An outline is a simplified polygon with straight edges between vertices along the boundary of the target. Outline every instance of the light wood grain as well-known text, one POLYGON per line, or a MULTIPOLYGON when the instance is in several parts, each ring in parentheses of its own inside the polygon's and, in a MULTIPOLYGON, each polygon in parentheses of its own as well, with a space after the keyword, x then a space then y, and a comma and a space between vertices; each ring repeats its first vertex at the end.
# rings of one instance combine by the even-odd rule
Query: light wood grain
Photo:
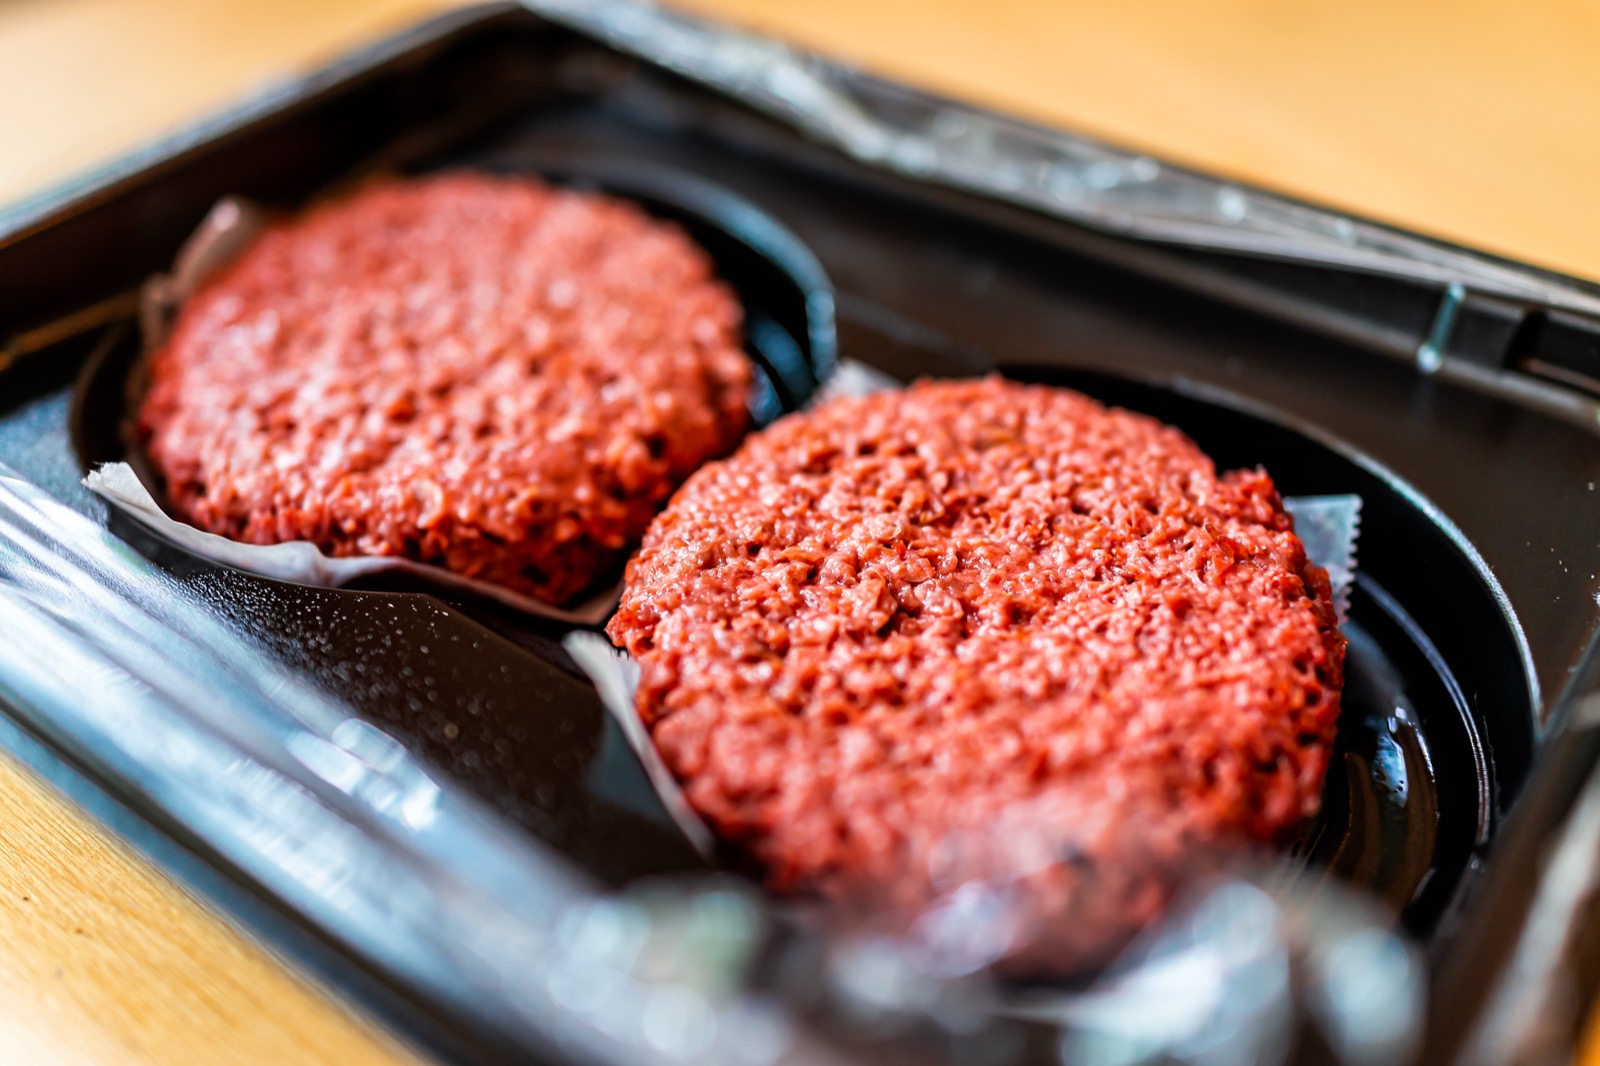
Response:
POLYGON ((214 1066, 279 1063, 312 1066, 391 1066, 416 1060, 391 1039, 353 1017, 81 817, 9 758, 0 759, 0 1062, 66 1066, 202 1063, 214 1066))
MULTIPOLYGON (((1116 0, 683 0, 702 11, 767 30, 912 83, 1106 138, 1270 187, 1586 276, 1600 278, 1600 9, 1592 0, 1545 0, 1528 6, 1488 0, 1116 0)), ((390 1063, 408 1061, 407 1054, 282 966, 4 759, 0 761, 0 1062, 74 1064, 390 1063)), ((2 0, 0 18, 0 204, 30 195, 183 124, 264 83, 446 5, 439 0, 2 0)))
POLYGON ((270 82, 445 6, 425 0, 353 0, 343 3, 306 0, 11 0, 0 4, 0 146, 0 203, 24 197, 164 134, 270 82))
MULTIPOLYGON (((823 0, 683 0, 693 8, 785 36, 908 81, 1459 241, 1600 279, 1600 6, 1589 0, 1545 0, 1529 6, 1492 0, 1214 0, 1201 4, 1177 0, 823 0)), ((14 0, 0 14, 0 143, 24 148, 0 153, 0 201, 23 195, 174 126, 278 73, 306 65, 378 30, 447 6, 442 0, 234 0, 14 0)))
POLYGON ((1600 6, 1590 0, 1544 0, 1526 5, 1493 0, 1208 0, 986 0, 964 3, 917 0, 814 0, 790 5, 755 0, 686 0, 691 6, 776 32, 921 85, 1117 141, 1197 166, 1498 252, 1593 277, 1600 275, 1600 6))

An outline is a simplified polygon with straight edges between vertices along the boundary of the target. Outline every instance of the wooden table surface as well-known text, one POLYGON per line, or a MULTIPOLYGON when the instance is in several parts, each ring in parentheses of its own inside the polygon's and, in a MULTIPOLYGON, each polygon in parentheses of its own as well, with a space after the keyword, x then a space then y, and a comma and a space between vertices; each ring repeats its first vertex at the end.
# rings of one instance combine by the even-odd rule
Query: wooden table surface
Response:
MULTIPOLYGON (((784 36, 912 83, 1104 137, 1219 172, 1576 274, 1600 279, 1600 5, 1590 0, 1545 0, 1524 6, 1488 0, 1211 0, 807 0, 687 0, 693 7, 784 36)), ((406 1050, 190 897, 21 768, 0 758, 0 1062, 56 1064, 354 1064, 416 1061, 406 1050)), ((273 76, 300 69, 442 6, 415 0, 0 0, 0 205, 27 196, 219 106, 273 76)))

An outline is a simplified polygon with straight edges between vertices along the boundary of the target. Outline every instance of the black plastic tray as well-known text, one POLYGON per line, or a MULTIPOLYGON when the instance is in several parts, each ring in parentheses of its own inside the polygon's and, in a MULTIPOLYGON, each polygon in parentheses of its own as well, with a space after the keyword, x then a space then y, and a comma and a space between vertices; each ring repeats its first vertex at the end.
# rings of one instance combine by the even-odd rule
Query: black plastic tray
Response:
MULTIPOLYGON (((1514 872, 1491 892, 1474 891, 1508 846, 1494 846, 1541 756, 1562 759, 1534 813, 1511 825, 1528 850, 1557 824, 1593 753, 1566 741, 1565 708, 1594 685, 1591 647, 1600 617, 1600 438, 1585 368, 1588 322, 1570 310, 1331 266, 1115 238, 1018 205, 851 160, 736 100, 518 8, 487 7, 442 20, 282 93, 59 202, 12 218, 0 241, 0 336, 11 336, 0 404, 0 461, 161 562, 218 614, 258 633, 291 670, 324 686, 489 806, 606 884, 702 865, 662 817, 589 686, 558 646, 564 627, 465 602, 445 607, 398 584, 334 591, 286 585, 198 562, 107 511, 78 484, 87 461, 115 457, 120 377, 136 345, 133 291, 171 256, 217 198, 236 194, 287 207, 369 170, 465 167, 562 174, 593 167, 676 172, 711 180, 773 215, 813 250, 836 288, 840 354, 902 377, 992 372, 1067 385, 1180 425, 1225 467, 1266 465, 1286 495, 1359 492, 1365 504, 1340 750, 1308 856, 1391 905, 1409 932, 1430 942, 1452 1019, 1472 1015, 1521 919, 1514 872), (1500 924, 1499 935, 1461 936, 1463 927, 1500 924)), ((413 1012, 378 964, 373 982, 287 907, 275 912, 247 876, 199 874, 208 891, 445 1052, 480 1053, 449 1016, 413 1012)), ((40 727, 14 699, 10 747, 60 780, 105 769, 40 727)), ((150 816, 154 841, 185 835, 112 778, 73 786, 80 798, 102 788, 150 816)))

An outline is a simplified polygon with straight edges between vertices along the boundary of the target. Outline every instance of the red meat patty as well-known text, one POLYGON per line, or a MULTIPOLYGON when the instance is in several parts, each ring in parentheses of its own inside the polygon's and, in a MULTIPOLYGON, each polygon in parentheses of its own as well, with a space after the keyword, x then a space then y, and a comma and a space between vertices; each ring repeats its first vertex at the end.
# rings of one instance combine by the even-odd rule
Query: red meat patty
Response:
POLYGON ((1171 863, 1197 851, 1284 840, 1316 809, 1338 717, 1344 650, 1325 573, 1309 562, 1270 478, 1260 470, 1217 475, 1213 462, 1178 430, 1065 390, 993 380, 921 383, 905 390, 841 400, 784 419, 692 476, 647 532, 609 632, 642 666, 636 707, 695 810, 762 870, 771 889, 840 896, 897 878, 936 879, 938 862, 983 851, 983 832, 1030 835, 1077 860, 1100 860, 1121 902, 1077 908, 1085 919, 1140 922, 1161 907, 1160 891, 1116 862, 1171 863))
POLYGON ((751 370, 740 345, 740 308, 704 253, 679 230, 615 199, 554 189, 528 179, 456 174, 409 181, 383 180, 272 228, 184 305, 169 339, 153 355, 137 425, 175 514, 200 528, 248 543, 309 540, 330 554, 399 556, 439 566, 554 603, 570 600, 636 542, 661 504, 693 469, 730 449, 746 429, 751 370))

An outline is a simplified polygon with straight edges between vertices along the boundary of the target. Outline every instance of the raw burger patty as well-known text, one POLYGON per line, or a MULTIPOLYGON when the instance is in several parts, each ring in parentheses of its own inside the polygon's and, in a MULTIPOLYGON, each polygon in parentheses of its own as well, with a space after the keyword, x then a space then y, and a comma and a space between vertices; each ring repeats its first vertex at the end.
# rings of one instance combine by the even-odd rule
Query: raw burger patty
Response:
POLYGON ((308 539, 332 555, 402 555, 559 604, 582 591, 637 540, 661 504, 692 470, 729 450, 746 429, 751 370, 740 346, 740 310, 731 292, 713 277, 709 257, 679 230, 615 199, 556 190, 531 180, 457 174, 419 180, 379 182, 271 229, 185 305, 167 342, 153 356, 137 424, 176 515, 203 529, 252 544, 308 539))
MULTIPOLYGON (((782 420, 690 478, 646 534, 609 633, 643 668, 636 707, 692 805, 778 889, 845 896, 865 881, 938 880, 938 866, 1032 834, 1057 858, 1162 861, 1210 848, 1282 841, 1316 810, 1337 719, 1344 653, 1325 573, 1309 563, 1270 478, 1260 470, 1217 475, 1213 463, 1178 430, 1068 391, 995 380, 922 383, 902 391, 845 399, 782 420)), ((1160 892, 1132 871, 1112 888, 1120 898, 1076 913, 1135 923, 1160 909, 1160 892)))

